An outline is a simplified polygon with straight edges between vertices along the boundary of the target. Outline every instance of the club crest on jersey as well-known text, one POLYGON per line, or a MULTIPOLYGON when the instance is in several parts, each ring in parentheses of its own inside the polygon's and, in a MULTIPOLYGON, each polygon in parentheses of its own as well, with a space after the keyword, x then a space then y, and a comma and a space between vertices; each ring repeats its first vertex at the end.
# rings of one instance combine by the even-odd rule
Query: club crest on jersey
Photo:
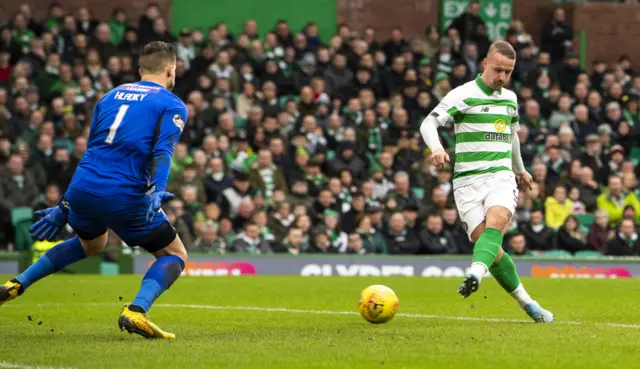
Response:
POLYGON ((183 130, 185 125, 179 114, 175 114, 173 118, 173 123, 179 128, 182 133, 183 130))
POLYGON ((494 127, 498 133, 503 133, 506 131, 507 125, 505 120, 503 119, 496 119, 494 122, 494 127))

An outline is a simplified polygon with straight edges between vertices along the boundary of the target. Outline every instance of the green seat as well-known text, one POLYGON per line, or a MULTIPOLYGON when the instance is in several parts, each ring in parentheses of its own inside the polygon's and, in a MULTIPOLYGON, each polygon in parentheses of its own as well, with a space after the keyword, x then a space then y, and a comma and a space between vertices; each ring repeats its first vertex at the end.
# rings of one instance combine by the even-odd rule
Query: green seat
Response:
POLYGON ((335 151, 331 150, 329 150, 326 155, 326 159, 327 161, 332 160, 332 159, 335 158, 335 154, 336 155, 335 151))
POLYGON ((30 207, 18 207, 11 210, 11 215, 12 225, 16 226, 15 225, 25 221, 27 221, 31 222, 33 218, 33 214, 34 212, 32 208, 30 207))
POLYGON ((419 200, 422 200, 424 197, 424 189, 422 188, 413 188, 412 190, 413 192, 419 200))
POLYGON ((587 213, 585 214, 576 214, 576 217, 580 225, 586 227, 586 228, 590 228, 593 223, 594 223, 595 217, 593 213, 587 213))
POLYGON ((100 274, 103 275, 119 275, 120 273, 120 267, 118 263, 108 262, 101 262, 100 265, 100 274))
POLYGON ((567 251, 563 250, 550 250, 542 253, 541 257, 548 258, 559 258, 563 259, 568 258, 573 258, 573 255, 567 251))
POLYGON ((30 249, 33 242, 29 229, 33 222, 33 209, 29 207, 19 207, 11 210, 11 218, 12 224, 15 230, 14 243, 14 248, 18 251, 26 251, 30 249))
POLYGON ((580 251, 576 252, 574 256, 577 258, 598 258, 603 257, 603 254, 599 253, 601 252, 590 250, 586 250, 584 251, 580 251))
POLYGON ((235 121, 235 128, 238 129, 244 129, 246 125, 247 121, 247 120, 239 116, 236 116, 235 121))

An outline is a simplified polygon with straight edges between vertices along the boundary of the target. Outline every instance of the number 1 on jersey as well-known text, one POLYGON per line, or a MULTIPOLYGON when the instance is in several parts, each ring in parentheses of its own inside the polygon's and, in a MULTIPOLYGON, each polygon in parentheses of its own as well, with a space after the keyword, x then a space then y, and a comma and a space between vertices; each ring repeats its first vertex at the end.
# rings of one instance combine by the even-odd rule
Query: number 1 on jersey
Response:
POLYGON ((116 132, 124 117, 129 107, 129 105, 124 104, 122 105, 121 105, 111 126, 110 125, 109 133, 105 141, 106 143, 111 144, 115 138, 116 132))

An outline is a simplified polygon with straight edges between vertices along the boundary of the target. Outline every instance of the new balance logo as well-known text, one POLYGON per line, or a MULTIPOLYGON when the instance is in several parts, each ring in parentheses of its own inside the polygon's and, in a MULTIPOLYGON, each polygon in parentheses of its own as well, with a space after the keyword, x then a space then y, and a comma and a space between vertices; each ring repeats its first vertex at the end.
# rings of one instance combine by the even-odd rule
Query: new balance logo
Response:
POLYGON ((489 112, 489 107, 483 107, 482 110, 482 112, 489 112))

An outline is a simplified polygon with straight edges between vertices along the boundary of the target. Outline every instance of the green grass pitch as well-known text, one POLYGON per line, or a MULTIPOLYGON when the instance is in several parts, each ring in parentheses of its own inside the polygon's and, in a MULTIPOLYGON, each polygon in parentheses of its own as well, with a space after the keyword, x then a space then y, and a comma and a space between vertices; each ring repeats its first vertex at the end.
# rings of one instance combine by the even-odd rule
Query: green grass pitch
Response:
POLYGON ((531 323, 514 301, 490 278, 486 278, 478 292, 463 301, 456 293, 460 279, 399 278, 279 277, 182 277, 157 303, 149 315, 163 328, 178 335, 176 341, 150 341, 118 330, 117 321, 122 305, 133 299, 142 276, 119 276, 115 277, 58 275, 41 281, 16 300, 0 307, 0 368, 32 369, 41 368, 425 368, 637 368, 640 355, 640 297, 637 280, 567 280, 527 279, 523 281, 532 296, 556 315, 557 323, 544 325, 531 323), (371 325, 355 313, 360 291, 370 284, 384 284, 395 290, 400 300, 399 314, 386 325, 371 325))

